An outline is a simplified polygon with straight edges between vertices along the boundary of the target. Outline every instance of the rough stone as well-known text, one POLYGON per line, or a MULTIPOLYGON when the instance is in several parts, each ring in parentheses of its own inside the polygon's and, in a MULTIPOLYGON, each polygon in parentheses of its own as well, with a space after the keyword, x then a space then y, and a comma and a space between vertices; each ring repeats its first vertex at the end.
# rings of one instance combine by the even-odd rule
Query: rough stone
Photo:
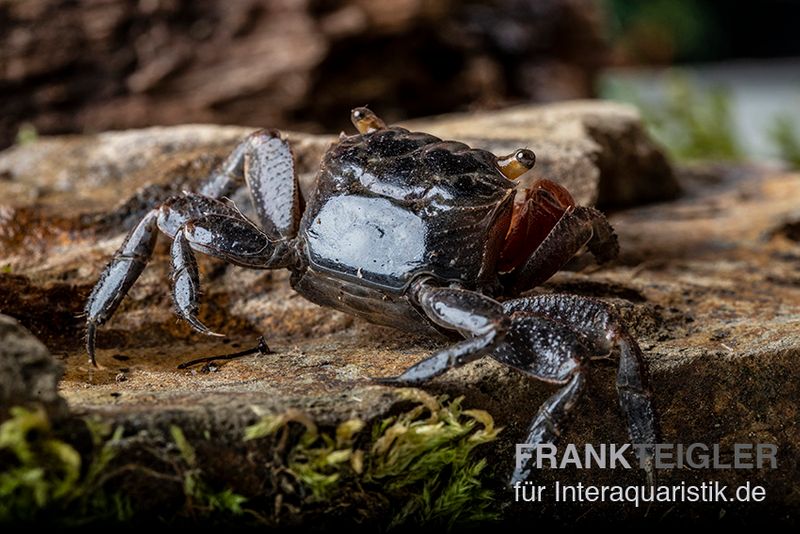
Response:
POLYGON ((545 101, 592 96, 595 73, 603 63, 608 48, 602 35, 603 15, 597 3, 583 0, 551 0, 534 4, 523 0, 443 0, 231 1, 223 0, 162 2, 31 0, 0 3, 0 149, 10 145, 22 125, 47 135, 194 122, 208 122, 316 130, 340 127, 347 123, 341 112, 366 103, 382 107, 393 121, 402 116, 421 116, 474 105, 495 105, 515 99, 545 101))
POLYGON ((43 343, 37 339, 14 319, 5 315, 0 315, 0 422, 9 415, 9 408, 16 406, 28 406, 37 405, 45 407, 52 418, 59 418, 66 413, 66 404, 58 392, 59 382, 63 375, 63 365, 55 361, 43 343))
MULTIPOLYGON (((251 128, 227 126, 187 125, 43 139, 33 144, 14 147, 0 154, 0 196, 0 247, 4 252, 0 282, 5 303, 35 333, 70 347, 82 336, 81 307, 106 260, 119 245, 124 233, 147 211, 172 194, 193 189, 251 128)), ((633 175, 638 181, 645 200, 674 193, 676 186, 669 167, 651 166, 650 161, 665 162, 660 153, 638 127, 637 115, 630 107, 604 103, 577 102, 570 104, 520 107, 494 114, 458 115, 405 124, 447 138, 460 139, 502 155, 524 145, 535 149, 539 160, 534 170, 520 180, 526 183, 542 175, 563 183, 581 204, 594 204, 601 190, 620 189, 619 182, 633 175), (619 156, 630 162, 628 175, 597 166, 597 161, 619 156), (588 135, 586 124, 595 124, 593 130, 617 142, 597 143, 588 135), (639 158, 643 148, 658 157, 639 158)), ((204 319, 231 332, 277 331, 283 334, 326 333, 350 326, 351 318, 332 312, 322 320, 314 313, 314 305, 289 306, 281 299, 266 307, 260 302, 266 288, 274 287, 277 297, 287 297, 284 273, 233 271, 211 260, 200 259, 207 273, 204 319)), ((164 263, 155 261, 134 288, 121 313, 99 336, 100 347, 119 346, 120 337, 156 346, 165 339, 186 338, 192 333, 173 320, 164 281, 167 274, 164 263)), ((335 137, 287 132, 294 151, 304 194, 310 194, 320 158, 335 137)), ((239 194, 234 200, 246 211, 247 197, 239 194)))
POLYGON ((537 165, 527 178, 549 177, 563 182, 581 203, 617 208, 677 197, 679 190, 670 166, 663 153, 643 130, 641 118, 635 107, 618 103, 586 100, 551 104, 544 106, 522 106, 498 111, 445 116, 439 119, 412 121, 411 126, 423 128, 435 135, 486 145, 498 154, 511 151, 520 146, 529 146, 537 155, 537 165))
MULTIPOLYGON (((78 313, 99 271, 121 241, 130 216, 175 182, 191 187, 246 129, 196 130, 226 133, 203 146, 190 143, 194 127, 186 127, 180 143, 173 128, 44 141, 0 154, 0 197, 3 203, 0 302, 3 311, 21 318, 67 366, 60 388, 75 414, 100 414, 131 429, 163 429, 172 423, 194 429, 208 456, 225 459, 217 474, 221 481, 249 468, 231 455, 231 445, 262 410, 303 409, 326 425, 357 416, 370 420, 392 412, 400 400, 396 390, 373 384, 370 377, 394 375, 429 354, 440 342, 384 329, 308 303, 289 290, 286 273, 246 271, 200 257, 204 298, 201 320, 230 335, 222 341, 199 337, 173 318, 168 293, 167 247, 163 245, 112 321, 99 331, 99 371, 86 364, 78 313), (263 332, 276 354, 221 363, 215 374, 176 370, 176 365, 187 359, 251 346, 263 332), (124 143, 105 153, 106 142, 125 135, 140 141, 173 134, 171 145, 152 140, 148 148, 128 152, 124 143), (149 184, 157 194, 133 197, 137 189, 149 184), (64 311, 54 317, 46 310, 56 301, 64 311), (101 153, 109 164, 94 165, 101 153), (34 192, 24 197, 11 195, 13 191, 34 192), (121 201, 125 207, 109 210, 110 204, 121 201)), ((552 502, 508 506, 506 513, 514 517, 560 517, 567 522, 584 523, 599 518, 720 517, 758 518, 795 513, 800 497, 799 430, 796 400, 800 394, 797 358, 800 354, 800 282, 797 271, 800 249, 785 225, 797 219, 800 183, 799 176, 740 165, 680 173, 683 197, 615 212, 610 219, 619 234, 622 254, 616 264, 560 273, 535 292, 568 292, 604 298, 618 307, 641 345, 650 366, 663 442, 691 444, 775 443, 778 447, 779 470, 667 470, 659 474, 664 484, 699 483, 711 479, 733 487, 747 482, 767 487, 765 503, 705 503, 638 507, 609 503, 556 504, 552 502)), ((593 164, 627 150, 624 142, 590 140, 583 120, 568 120, 557 107, 549 130, 544 120, 513 122, 510 117, 535 117, 520 110, 477 116, 475 126, 466 117, 437 119, 423 125, 438 134, 453 132, 491 147, 514 148, 510 143, 524 140, 537 150, 548 175, 574 172, 574 188, 584 200, 602 189, 604 171, 593 164), (564 158, 571 137, 584 175, 564 158), (547 141, 565 150, 549 155, 547 141)), ((426 391, 466 396, 465 405, 488 410, 504 429, 491 457, 498 488, 513 466, 513 450, 538 407, 555 389, 487 360, 479 360, 432 381, 426 391)), ((623 443, 628 439, 616 405, 613 364, 599 361, 582 404, 562 440, 569 443, 623 443)), ((638 470, 538 471, 537 482, 632 484, 644 481, 638 470)), ((301 168, 307 175, 327 140, 294 135, 301 168)), ((647 176, 626 170, 624 176, 647 176)), ((501 493, 504 503, 514 497, 501 493)))

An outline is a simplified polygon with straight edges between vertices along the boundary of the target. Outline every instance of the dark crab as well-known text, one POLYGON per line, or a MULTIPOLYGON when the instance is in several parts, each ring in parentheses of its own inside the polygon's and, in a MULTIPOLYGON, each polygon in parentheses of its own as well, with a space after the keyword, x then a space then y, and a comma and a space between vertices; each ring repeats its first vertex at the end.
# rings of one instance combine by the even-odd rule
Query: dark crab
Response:
MULTIPOLYGON (((615 234, 603 214, 593 208, 576 205, 567 190, 545 179, 521 189, 514 180, 534 166, 535 155, 525 148, 503 157, 459 143, 385 124, 365 107, 351 112, 359 134, 342 136, 324 155, 314 191, 305 204, 298 186, 291 149, 277 131, 261 130, 247 137, 198 192, 172 197, 146 215, 132 231, 103 272, 87 303, 88 354, 95 364, 95 328, 108 320, 151 257, 159 230, 171 238, 172 292, 177 314, 200 333, 216 335, 198 320, 199 279, 195 251, 244 267, 256 269, 290 268, 292 287, 309 300, 381 324, 405 330, 463 338, 383 383, 417 385, 456 367, 486 356, 538 379, 562 386, 540 408, 529 428, 527 443, 554 442, 583 389, 592 360, 618 354, 617 387, 632 443, 655 444, 656 430, 647 373, 640 349, 612 308, 599 300, 559 293, 525 298, 512 298, 548 279, 584 246, 601 262, 613 259, 619 251, 615 234), (224 199, 244 183, 250 190, 260 228, 224 199)), ((527 477, 526 467, 516 469, 512 481, 527 477)))

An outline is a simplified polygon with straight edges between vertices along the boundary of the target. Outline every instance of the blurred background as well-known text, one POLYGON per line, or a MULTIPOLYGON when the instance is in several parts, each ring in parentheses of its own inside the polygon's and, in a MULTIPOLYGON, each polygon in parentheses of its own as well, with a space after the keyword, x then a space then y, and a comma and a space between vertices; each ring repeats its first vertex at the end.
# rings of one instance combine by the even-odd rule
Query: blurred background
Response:
POLYGON ((519 103, 597 97, 627 101, 639 105, 650 129, 676 158, 763 159, 800 167, 800 1, 733 2, 701 0, 211 0, 0 0, 0 148, 48 135, 195 122, 277 127, 314 132, 334 132, 348 127, 348 109, 368 103, 390 121, 455 111, 495 108, 519 103))

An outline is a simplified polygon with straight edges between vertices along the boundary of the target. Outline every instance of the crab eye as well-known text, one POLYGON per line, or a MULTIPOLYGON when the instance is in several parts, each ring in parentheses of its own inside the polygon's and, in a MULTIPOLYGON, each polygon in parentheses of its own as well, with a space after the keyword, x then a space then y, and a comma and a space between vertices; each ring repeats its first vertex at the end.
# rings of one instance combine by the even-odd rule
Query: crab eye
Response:
POLYGON ((373 132, 382 129, 386 127, 385 123, 366 107, 361 107, 351 110, 351 120, 354 125, 361 134, 373 132))
POLYGON ((518 178, 532 168, 535 164, 536 156, 530 149, 519 149, 514 152, 506 156, 498 157, 496 160, 498 168, 505 177, 512 180, 518 178))
POLYGON ((515 156, 516 161, 528 169, 531 169, 535 165, 536 157, 533 151, 526 149, 520 149, 516 151, 515 156))

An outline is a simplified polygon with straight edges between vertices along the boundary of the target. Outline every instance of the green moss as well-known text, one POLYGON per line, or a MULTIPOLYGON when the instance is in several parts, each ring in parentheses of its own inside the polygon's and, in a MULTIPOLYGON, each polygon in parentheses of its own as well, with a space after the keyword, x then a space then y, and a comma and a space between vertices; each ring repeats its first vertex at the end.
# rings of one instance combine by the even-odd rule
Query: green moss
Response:
POLYGON ((702 90, 691 84, 687 77, 679 73, 674 73, 667 83, 665 100, 661 106, 643 107, 643 114, 655 138, 667 146, 671 153, 679 159, 694 160, 702 159, 725 160, 741 160, 742 153, 735 131, 731 109, 730 96, 726 90, 720 87, 702 90))
POLYGON ((15 141, 17 145, 23 145, 32 143, 39 139, 38 132, 36 128, 33 124, 25 122, 21 124, 18 130, 15 141))
POLYGON ((248 441, 279 434, 278 441, 286 441, 289 437, 289 423, 296 423, 302 425, 303 431, 296 443, 290 447, 285 457, 285 464, 290 471, 303 485, 309 492, 308 501, 312 503, 329 500, 339 487, 341 479, 351 472, 359 475, 363 469, 363 452, 354 450, 353 445, 354 438, 365 425, 362 421, 355 419, 341 423, 337 428, 334 436, 319 432, 315 423, 303 413, 295 410, 290 410, 281 415, 266 415, 256 424, 246 429, 244 439, 248 441))
POLYGON ((170 429, 170 433, 179 451, 185 465, 183 471, 183 488, 186 499, 185 512, 192 516, 208 516, 217 514, 238 516, 244 513, 242 506, 248 499, 227 488, 220 491, 215 490, 205 481, 202 469, 198 466, 197 454, 179 427, 172 425, 170 429))
POLYGON ((31 520, 56 514, 66 523, 87 519, 113 518, 123 520, 130 516, 131 508, 129 503, 119 495, 107 495, 102 488, 106 469, 115 454, 115 446, 121 437, 121 428, 112 433, 109 429, 87 421, 95 447, 89 463, 85 465, 79 452, 71 445, 56 437, 44 410, 15 407, 10 410, 11 417, 0 425, 0 455, 2 466, 0 473, 0 522, 31 520))
POLYGON ((800 169, 800 133, 790 118, 780 116, 775 118, 772 126, 769 131, 770 137, 780 158, 785 162, 793 169, 800 169))
MULTIPOLYGON (((159 513, 162 520, 199 521, 206 525, 216 520, 279 525, 297 516, 338 518, 345 522, 372 521, 384 529, 416 524, 450 527, 491 520, 497 517, 492 492, 481 485, 488 469, 486 460, 478 457, 476 448, 495 439, 499 431, 487 412, 461 409, 461 398, 448 403, 413 389, 400 391, 415 405, 408 411, 370 424, 358 419, 347 420, 332 430, 321 430, 313 420, 298 409, 264 417, 256 424, 247 428, 244 437, 254 458, 262 458, 249 479, 249 492, 245 496, 218 482, 220 469, 190 443, 181 427, 170 426, 167 438, 173 445, 164 450, 148 449, 157 460, 153 465, 118 461, 124 433, 96 419, 84 420, 88 433, 80 432, 80 448, 57 433, 42 409, 13 408, 9 419, 0 424, 0 522, 43 520, 66 525, 103 521, 152 520, 135 514, 134 503, 122 491, 137 491, 137 477, 151 477, 177 484, 184 494, 183 504, 168 497, 159 513), (121 477, 124 472, 135 478, 121 477)), ((167 490, 164 495, 179 496, 167 490)))
POLYGON ((290 438, 293 426, 302 425, 301 435, 288 448, 285 458, 286 467, 305 489, 307 503, 336 502, 340 496, 348 496, 348 501, 384 502, 391 517, 388 528, 410 524, 437 525, 449 527, 491 520, 497 518, 492 492, 482 486, 481 479, 487 467, 485 459, 475 459, 475 448, 494 440, 499 432, 489 414, 480 410, 462 410, 460 398, 448 403, 445 398, 437 399, 417 390, 403 390, 406 396, 419 404, 408 412, 376 422, 369 433, 362 431, 366 426, 361 420, 350 420, 339 425, 333 435, 319 432, 315 424, 302 413, 293 411, 280 415, 268 415, 245 431, 245 441, 271 436, 274 442, 285 444, 290 438))
POLYGON ((420 524, 462 525, 496 519, 496 512, 492 510, 493 499, 492 492, 482 487, 480 476, 487 466, 485 459, 475 459, 474 448, 494 440, 499 432, 489 414, 481 410, 461 410, 461 397, 444 405, 444 399, 435 399, 415 390, 408 390, 409 395, 422 402, 420 406, 395 418, 389 419, 376 426, 365 479, 375 482, 406 502, 395 515, 390 526, 399 526, 407 523, 420 524))
MULTIPOLYGON (((43 519, 62 524, 87 523, 100 520, 125 521, 135 516, 131 501, 121 493, 107 491, 105 485, 123 472, 147 472, 145 467, 133 464, 111 467, 124 431, 121 427, 114 430, 97 419, 84 420, 92 442, 92 448, 86 463, 74 446, 57 437, 43 409, 11 408, 11 417, 0 425, 0 490, 0 522, 30 521, 43 519)), ((183 463, 179 468, 186 500, 185 509, 176 511, 176 515, 207 517, 216 514, 240 515, 245 498, 229 490, 215 491, 205 482, 195 452, 179 428, 174 426, 170 429, 183 463)), ((171 474, 154 473, 167 479, 171 474)))
POLYGON ((687 75, 679 71, 672 71, 666 80, 664 97, 654 100, 647 100, 629 84, 619 80, 606 80, 601 89, 602 96, 615 100, 627 101, 637 106, 651 135, 668 150, 671 156, 681 160, 722 160, 735 161, 743 158, 743 152, 736 134, 730 96, 727 90, 721 86, 703 89, 692 83, 687 75))

